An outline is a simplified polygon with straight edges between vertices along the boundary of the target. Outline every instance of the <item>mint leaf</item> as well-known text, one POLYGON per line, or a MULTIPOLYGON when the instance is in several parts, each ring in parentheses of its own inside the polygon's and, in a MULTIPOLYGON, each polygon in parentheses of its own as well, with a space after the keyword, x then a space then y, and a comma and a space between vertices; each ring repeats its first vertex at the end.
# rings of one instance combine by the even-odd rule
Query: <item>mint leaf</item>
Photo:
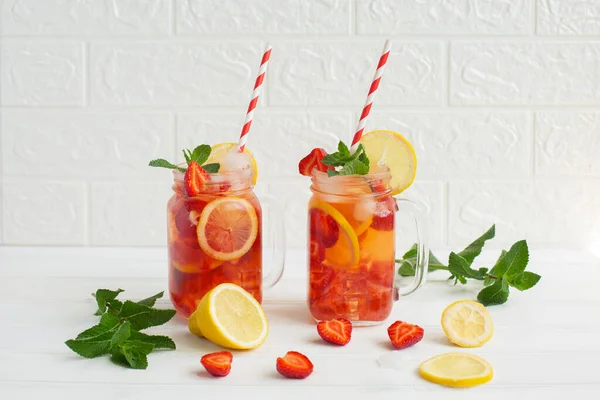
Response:
POLYGON ((471 265, 476 257, 480 254, 484 246, 486 241, 491 239, 495 237, 495 223, 489 230, 466 247, 466 248, 457 254, 467 261, 468 265, 471 265))
POLYGON ((94 315, 101 315, 106 312, 107 306, 107 302, 115 299, 119 294, 123 292, 122 288, 115 291, 105 289, 98 289, 93 295, 96 299, 97 304, 98 308, 94 315))
POLYGON ((187 164, 189 164, 192 160, 191 156, 191 152, 189 150, 185 149, 182 150, 182 151, 187 164))
POLYGON ((145 343, 152 344, 155 349, 176 349, 176 346, 172 339, 166 336, 154 335, 149 335, 136 331, 132 331, 130 338, 132 340, 138 340, 145 343))
POLYGON ((149 166, 155 167, 159 167, 171 169, 176 169, 182 172, 186 172, 186 169, 182 168, 171 163, 166 160, 162 159, 156 159, 149 162, 149 166))
POLYGON ((138 340, 129 340, 119 346, 119 350, 125 358, 128 364, 131 368, 138 369, 146 369, 148 365, 147 355, 151 353, 154 347, 152 344, 145 343, 138 340))
POLYGON ((541 276, 537 274, 527 271, 521 273, 511 277, 507 279, 509 285, 521 291, 527 290, 531 288, 537 284, 541 278, 541 276))
POLYGON ((509 287, 507 282, 505 278, 496 280, 491 286, 486 287, 480 291, 477 297, 478 301, 485 306, 492 305, 497 305, 505 303, 508 299, 509 293, 509 287))
POLYGON ((92 327, 80 333, 75 339, 82 340, 94 338, 107 333, 114 330, 120 324, 120 319, 113 314, 107 313, 102 316, 99 324, 92 327))
POLYGON ((529 253, 527 244, 525 240, 522 240, 515 243, 504 256, 504 261, 506 265, 504 276, 508 277, 520 274, 525 270, 529 260, 529 253))
POLYGON ((155 304, 156 300, 163 297, 164 293, 164 291, 144 299, 137 302, 137 304, 147 306, 152 308, 155 304))
POLYGON ((206 162, 210 155, 211 151, 211 146, 204 144, 197 146, 193 151, 190 156, 190 159, 201 165, 206 162))
POLYGON ((130 322, 133 330, 142 330, 152 326, 162 325, 167 322, 176 314, 176 310, 162 309, 157 309, 138 304, 128 300, 123 305, 120 315, 121 318, 130 322))
POLYGON ((363 175, 368 174, 369 170, 369 166, 358 159, 347 162, 339 172, 339 175, 363 175))
MULTIPOLYGON (((417 260, 417 245, 416 242, 402 257, 402 259, 398 260, 394 260, 401 265, 398 270, 398 274, 402 276, 414 276, 415 272, 415 268, 417 260)), ((447 269, 436 257, 430 250, 429 252, 429 259, 428 272, 430 272, 441 269, 447 269)))
POLYGON ((110 345, 111 349, 115 347, 124 343, 131 335, 131 325, 129 321, 126 321, 118 327, 114 333, 110 340, 110 345))
POLYGON ((209 163, 211 164, 206 164, 201 167, 207 172, 210 173, 216 173, 218 172, 220 168, 220 164, 218 163, 209 163))
POLYGON ((346 144, 342 141, 339 141, 338 144, 338 153, 343 156, 350 157, 351 155, 349 149, 346 144))
POLYGON ((462 284, 467 282, 459 277, 466 277, 475 279, 479 280, 483 280, 487 269, 483 268, 479 270, 475 270, 471 268, 469 263, 466 259, 459 255, 453 252, 451 252, 449 256, 449 260, 448 267, 450 272, 461 281, 462 284))
POLYGON ((86 358, 95 358, 104 355, 109 354, 111 346, 110 339, 112 337, 112 333, 110 334, 105 334, 93 339, 83 340, 72 339, 65 342, 66 345, 72 350, 79 355, 86 358))

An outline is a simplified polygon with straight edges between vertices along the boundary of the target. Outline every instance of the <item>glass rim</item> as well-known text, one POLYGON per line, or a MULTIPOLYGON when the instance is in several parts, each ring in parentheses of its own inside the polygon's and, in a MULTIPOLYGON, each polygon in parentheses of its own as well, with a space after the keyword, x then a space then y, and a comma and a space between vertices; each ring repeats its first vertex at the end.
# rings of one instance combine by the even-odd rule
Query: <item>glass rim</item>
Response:
POLYGON ((318 171, 315 167, 311 174, 311 178, 313 182, 328 184, 329 183, 341 183, 342 181, 345 183, 351 183, 355 182, 358 184, 364 184, 365 180, 370 181, 391 179, 391 172, 389 168, 385 167, 384 171, 378 172, 370 173, 362 175, 358 174, 348 175, 344 175, 328 176, 327 172, 318 171))
MULTIPOLYGON (((252 179, 252 169, 250 165, 247 166, 239 170, 226 171, 222 172, 212 173, 207 173, 212 177, 223 178, 223 180, 230 181, 237 178, 237 181, 244 181, 252 179)), ((175 181, 183 181, 185 174, 184 172, 174 169, 172 172, 175 181)), ((208 185, 214 184, 214 185, 223 183, 223 181, 219 179, 219 180, 211 182, 204 182, 208 185)), ((177 164, 176 166, 184 168, 187 164, 185 162, 177 164)))

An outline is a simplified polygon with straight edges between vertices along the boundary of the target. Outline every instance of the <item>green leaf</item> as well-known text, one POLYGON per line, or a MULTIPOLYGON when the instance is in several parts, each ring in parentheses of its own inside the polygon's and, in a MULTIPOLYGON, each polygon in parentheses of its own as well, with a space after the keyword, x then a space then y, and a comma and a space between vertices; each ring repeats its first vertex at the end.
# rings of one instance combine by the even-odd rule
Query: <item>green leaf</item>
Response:
POLYGON ((124 343, 131 335, 131 325, 129 321, 124 321, 116 330, 110 340, 110 345, 111 349, 115 347, 124 343))
POLYGON ((342 141, 339 141, 338 144, 338 152, 341 156, 350 157, 351 155, 349 149, 346 144, 342 141))
MULTIPOLYGON (((402 257, 402 259, 396 261, 396 263, 400 263, 398 274, 402 276, 414 276, 417 257, 417 244, 415 243, 402 257)), ((442 268, 439 267, 445 267, 436 257, 430 250, 429 253, 429 260, 428 273, 442 268)))
POLYGON ((142 330, 152 326, 162 325, 170 320, 176 314, 176 310, 162 309, 157 309, 138 304, 128 300, 123 305, 120 315, 122 319, 128 320, 131 324, 132 329, 137 330, 142 330))
POLYGON ((490 286, 486 287, 480 291, 477 297, 478 301, 485 306, 492 305, 497 305, 505 303, 508 299, 509 293, 509 287, 506 279, 502 278, 497 280, 490 286))
POLYGON ((509 285, 521 291, 527 290, 531 288, 537 284, 541 278, 541 276, 532 272, 525 271, 521 273, 511 277, 507 279, 509 285))
POLYGON ((149 162, 149 166, 155 167, 159 167, 171 169, 176 169, 182 172, 186 172, 186 169, 177 166, 163 159, 156 159, 149 162))
POLYGON ((152 344, 154 347, 154 349, 176 349, 176 346, 172 339, 166 336, 154 335, 149 335, 136 331, 132 331, 130 338, 132 340, 138 340, 145 343, 152 344))
POLYGON ((154 347, 152 344, 142 342, 138 340, 129 340, 124 343, 118 347, 130 367, 136 369, 146 369, 148 365, 147 355, 151 353, 154 347))
POLYGON ((99 324, 92 327, 80 333, 75 339, 80 340, 91 339, 107 333, 107 332, 115 330, 120 323, 120 319, 113 314, 107 313, 102 315, 101 319, 99 324))
MULTIPOLYGON (((469 262, 461 256, 453 252, 451 252, 449 256, 449 260, 448 267, 450 272, 454 275, 458 277, 462 276, 479 280, 483 280, 486 271, 479 270, 475 270, 471 268, 469 262)), ((463 282, 463 280, 460 281, 463 282)))
POLYGON ((207 172, 210 173, 216 173, 218 172, 220 168, 220 164, 218 163, 209 163, 211 164, 206 164, 201 167, 207 172))
POLYGON ((164 291, 139 301, 136 303, 138 304, 150 307, 153 307, 155 304, 157 299, 162 298, 164 294, 164 291))
POLYGON ((521 273, 525 270, 529 260, 529 253, 527 244, 525 240, 522 240, 515 243, 505 255, 504 257, 504 261, 506 264, 504 276, 509 277, 517 275, 521 273))
POLYGON ((206 162, 206 161, 209 157, 211 152, 211 146, 204 144, 197 146, 193 151, 190 156, 190 159, 201 165, 206 162))
POLYGON ((339 175, 339 172, 335 170, 331 169, 328 169, 327 171, 328 177, 335 176, 339 175))
POLYGON ((82 340, 72 339, 65 342, 66 345, 72 350, 79 355, 86 358, 95 358, 104 355, 109 354, 111 346, 110 339, 112 337, 112 333, 108 334, 105 334, 93 339, 82 340))
POLYGON ((473 263, 474 259, 480 254, 484 246, 486 241, 491 239, 495 237, 495 223, 492 227, 481 236, 474 241, 458 254, 460 256, 467 261, 469 266, 473 263))
POLYGON ((358 159, 354 159, 346 163, 343 167, 339 172, 340 175, 363 175, 368 174, 369 170, 369 166, 364 163, 358 159))
POLYGON ((96 299, 97 304, 98 308, 94 315, 101 315, 106 312, 107 306, 107 302, 115 299, 118 295, 125 290, 119 289, 115 291, 104 289, 98 289, 93 295, 96 299))

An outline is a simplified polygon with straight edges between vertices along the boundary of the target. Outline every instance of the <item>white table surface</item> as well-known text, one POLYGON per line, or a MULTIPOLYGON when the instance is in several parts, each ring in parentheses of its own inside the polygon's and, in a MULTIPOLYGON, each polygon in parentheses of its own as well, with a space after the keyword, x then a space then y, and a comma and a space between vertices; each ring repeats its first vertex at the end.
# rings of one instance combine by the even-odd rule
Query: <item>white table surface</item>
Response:
MULTIPOLYGON (((198 363, 202 354, 218 350, 217 346, 191 335, 182 321, 175 318, 165 325, 148 329, 148 333, 169 335, 176 341, 177 350, 151 353, 148 370, 132 370, 116 366, 105 357, 90 360, 79 357, 64 345, 64 341, 96 323, 94 299, 89 295, 98 288, 123 289, 122 298, 136 300, 167 289, 165 249, 113 249, 0 247, 0 399, 84 399, 161 399, 181 395, 199 399, 217 398, 296 399, 362 398, 391 399, 441 398, 448 399, 574 399, 600 399, 600 262, 592 256, 564 251, 532 251, 529 269, 544 276, 537 287, 527 292, 512 291, 508 304, 488 308, 495 322, 495 335, 489 343, 479 349, 460 349, 450 344, 443 334, 439 322, 443 308, 453 300, 475 298, 480 286, 453 287, 436 275, 417 293, 398 301, 389 319, 377 327, 355 329, 350 343, 344 347, 331 346, 320 340, 305 304, 305 277, 304 258, 301 253, 288 253, 287 271, 279 285, 265 293, 264 305, 270 324, 270 334, 264 345, 252 351, 235 352, 231 375, 224 378, 211 378, 198 363), (417 369, 420 362, 434 355, 452 351, 462 351, 478 354, 492 363, 496 374, 489 384, 469 389, 452 389, 429 383, 418 376, 417 369), (275 369, 275 359, 289 350, 296 350, 308 355, 315 365, 314 373, 306 380, 288 380, 279 376, 275 369), (422 325, 426 335, 418 345, 397 352, 390 348, 386 329, 396 318, 422 325)), ((165 308, 171 306, 167 295, 156 304, 165 308)))

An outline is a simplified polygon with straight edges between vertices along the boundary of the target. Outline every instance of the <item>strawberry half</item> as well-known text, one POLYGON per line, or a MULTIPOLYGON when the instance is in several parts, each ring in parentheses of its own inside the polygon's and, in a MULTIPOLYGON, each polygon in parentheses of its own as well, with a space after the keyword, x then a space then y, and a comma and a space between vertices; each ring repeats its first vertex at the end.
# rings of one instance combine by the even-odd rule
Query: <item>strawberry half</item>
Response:
POLYGON ((324 149, 320 148, 315 148, 299 162, 299 171, 301 175, 307 176, 311 176, 312 172, 315 167, 318 171, 325 172, 331 167, 329 167, 322 163, 322 159, 328 154, 324 149))
POLYGON ((313 363, 304 355, 295 351, 288 351, 284 357, 278 357, 276 363, 277 371, 286 378, 299 379, 303 379, 309 376, 313 371, 313 363))
POLYGON ((330 343, 343 346, 347 344, 351 339, 352 325, 349 320, 342 318, 332 319, 334 320, 320 321, 317 325, 317 330, 322 339, 330 343))
POLYGON ((310 259, 310 263, 311 265, 320 264, 325 258, 325 248, 317 241, 313 239, 311 240, 310 241, 309 247, 310 255, 309 253, 310 259))
POLYGON ((324 211, 318 208, 311 208, 309 211, 309 217, 310 231, 312 240, 319 242, 327 248, 331 247, 337 242, 339 235, 339 227, 336 221, 328 214, 324 211))
POLYGON ((184 182, 186 193, 188 197, 194 197, 200 194, 204 189, 206 182, 210 182, 210 177, 209 173, 204 170, 199 164, 194 161, 191 161, 188 166, 187 170, 184 177, 184 182))
POLYGON ((395 321, 387 330, 394 349, 403 349, 411 346, 419 342, 424 337, 424 328, 401 321, 395 321))
POLYGON ((209 373, 214 376, 219 377, 223 377, 228 375, 231 369, 231 365, 233 357, 232 353, 227 351, 220 351, 217 352, 206 354, 201 358, 201 363, 207 371, 209 373))

